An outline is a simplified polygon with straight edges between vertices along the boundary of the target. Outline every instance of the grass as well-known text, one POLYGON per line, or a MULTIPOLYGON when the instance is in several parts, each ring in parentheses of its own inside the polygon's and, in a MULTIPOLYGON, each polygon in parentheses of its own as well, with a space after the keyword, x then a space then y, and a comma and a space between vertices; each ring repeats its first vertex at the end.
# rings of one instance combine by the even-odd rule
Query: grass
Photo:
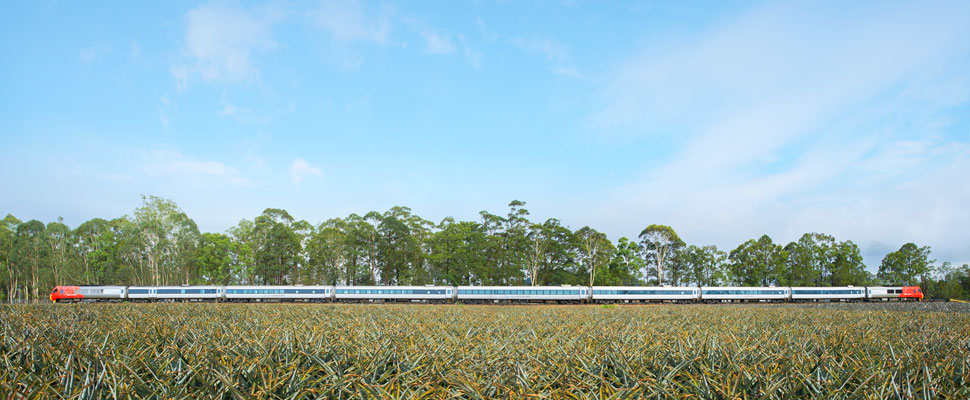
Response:
POLYGON ((113 304, 0 306, 0 391, 12 398, 375 398, 751 398, 970 398, 970 305, 952 304, 748 305, 577 306, 460 306, 244 304, 113 304))

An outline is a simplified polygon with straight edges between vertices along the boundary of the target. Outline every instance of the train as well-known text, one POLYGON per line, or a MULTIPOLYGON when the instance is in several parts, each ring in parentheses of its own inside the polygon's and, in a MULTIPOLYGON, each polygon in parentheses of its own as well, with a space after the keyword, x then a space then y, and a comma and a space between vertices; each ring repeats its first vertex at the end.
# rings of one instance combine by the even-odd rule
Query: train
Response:
POLYGON ((754 287, 592 286, 436 286, 320 286, 302 285, 280 286, 56 286, 48 297, 55 303, 90 302, 280 302, 361 303, 453 303, 476 304, 546 304, 687 303, 782 302, 797 302, 920 301, 925 297, 919 286, 774 287, 754 287))

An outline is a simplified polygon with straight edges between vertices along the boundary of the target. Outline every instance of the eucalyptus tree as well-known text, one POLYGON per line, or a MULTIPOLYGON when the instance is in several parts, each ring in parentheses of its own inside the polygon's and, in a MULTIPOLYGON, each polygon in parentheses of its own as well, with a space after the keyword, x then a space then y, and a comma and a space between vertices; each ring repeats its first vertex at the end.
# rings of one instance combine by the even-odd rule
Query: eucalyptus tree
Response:
POLYGON ((935 261, 929 259, 931 252, 930 246, 919 247, 913 243, 905 243, 899 250, 889 253, 883 259, 878 271, 878 277, 884 284, 895 285, 912 285, 918 280, 925 280, 927 275, 933 270, 932 265, 935 261))
POLYGON ((151 276, 151 282, 155 285, 180 283, 188 283, 191 277, 191 257, 199 238, 199 231, 195 223, 173 201, 154 196, 142 196, 143 204, 134 211, 133 223, 139 230, 142 242, 141 251, 151 276))
POLYGON ((308 252, 309 244, 315 234, 315 229, 311 224, 304 220, 294 221, 290 228, 296 236, 299 243, 298 251, 295 257, 295 261, 291 268, 292 269, 290 282, 294 284, 312 283, 315 282, 310 266, 310 256, 308 252))
POLYGON ((257 266, 255 252, 260 246, 262 239, 256 229, 255 221, 243 219, 236 226, 229 228, 228 233, 234 243, 238 243, 246 248, 249 255, 248 260, 243 259, 243 264, 239 272, 240 276, 237 279, 237 283, 249 285, 257 283, 257 266))
POLYGON ((790 243, 785 248, 787 253, 787 270, 784 276, 783 283, 794 286, 826 286, 834 258, 835 239, 830 235, 815 233, 806 233, 796 242, 790 243))
POLYGON ((505 270, 503 264, 506 258, 504 251, 504 240, 502 236, 502 230, 505 225, 505 219, 500 216, 492 214, 486 211, 479 212, 481 219, 480 225, 484 234, 481 246, 485 259, 482 270, 475 271, 475 278, 484 285, 497 285, 508 284, 507 279, 504 275, 505 270))
POLYGON ((952 263, 947 261, 934 270, 939 278, 929 281, 922 289, 925 294, 934 298, 951 299, 965 299, 970 298, 970 267, 966 263, 961 267, 955 267, 952 263))
POLYGON ((640 233, 639 237, 644 250, 645 262, 657 270, 658 285, 662 285, 663 281, 664 269, 672 263, 675 252, 685 245, 684 244, 672 227, 661 225, 654 224, 647 227, 640 233))
POLYGON ((6 299, 9 303, 13 303, 18 296, 21 275, 15 264, 15 246, 16 234, 19 226, 22 222, 11 214, 7 214, 0 223, 0 260, 4 265, 5 276, 3 276, 5 285, 3 285, 5 291, 6 299))
POLYGON ((356 279, 356 270, 351 265, 348 247, 347 222, 338 218, 333 218, 322 223, 317 227, 307 247, 309 258, 309 264, 313 270, 311 274, 315 282, 330 284, 352 284, 356 279))
POLYGON ((119 284, 152 285, 152 277, 148 270, 143 254, 144 239, 141 235, 141 229, 128 217, 114 218, 109 222, 110 236, 110 260, 102 271, 97 271, 102 277, 97 280, 101 283, 111 282, 119 284))
POLYGON ((719 285, 725 281, 727 277, 727 273, 725 270, 725 263, 727 259, 727 255, 725 252, 718 250, 716 246, 702 246, 690 245, 683 249, 677 256, 686 268, 686 275, 687 281, 700 286, 715 286, 719 285))
POLYGON ((764 235, 756 240, 752 239, 747 241, 731 251, 729 256, 730 262, 728 268, 730 275, 730 280, 733 284, 757 286, 766 286, 779 283, 778 280, 785 268, 786 253, 783 247, 774 243, 768 235, 764 235))
POLYGON ((484 270, 485 256, 480 247, 484 242, 484 235, 479 224, 472 221, 456 221, 451 217, 446 217, 438 224, 437 230, 431 234, 430 272, 434 283, 453 285, 465 285, 482 284, 476 277, 479 272, 484 270))
POLYGON ((262 284, 282 284, 291 283, 299 277, 294 275, 299 264, 299 257, 302 251, 301 243, 299 235, 295 233, 292 227, 296 221, 286 210, 271 208, 267 208, 262 214, 255 219, 254 235, 257 239, 257 248, 254 249, 256 257, 256 276, 260 279, 262 284))
POLYGON ((30 277, 27 283, 29 290, 25 291, 25 301, 30 302, 32 297, 34 299, 39 299, 39 289, 43 251, 44 243, 43 245, 42 233, 45 228, 44 224, 37 220, 31 220, 17 226, 14 243, 17 264, 28 272, 24 274, 30 277))
POLYGON ((523 279, 523 272, 526 268, 529 243, 527 234, 530 223, 528 219, 529 211, 524 208, 525 202, 518 200, 513 200, 508 205, 509 211, 504 221, 505 225, 502 234, 503 239, 501 272, 503 284, 521 284, 523 279))
POLYGON ((94 218, 83 223, 74 229, 72 237, 73 241, 72 245, 75 250, 80 265, 79 272, 79 280, 84 284, 101 283, 102 274, 105 269, 105 264, 113 262, 111 251, 114 241, 109 222, 101 218, 94 218))
POLYGON ((53 280, 47 283, 54 283, 51 286, 64 283, 67 284, 78 284, 80 281, 76 274, 72 274, 70 270, 71 265, 70 261, 73 250, 71 245, 72 235, 71 229, 63 223, 63 218, 58 218, 57 222, 52 222, 48 223, 41 235, 44 245, 46 265, 49 267, 53 280))
POLYGON ((430 275, 428 263, 431 251, 431 235, 435 225, 431 222, 416 215, 407 207, 393 207, 385 213, 385 218, 392 217, 403 223, 406 228, 406 235, 407 239, 404 243, 403 254, 405 258, 401 275, 398 281, 416 285, 421 285, 431 283, 432 279, 430 275))
POLYGON ((618 286, 630 286, 643 284, 642 273, 647 268, 642 254, 641 246, 637 243, 625 237, 620 237, 617 243, 616 248, 610 261, 606 268, 602 268, 597 271, 594 283, 595 285, 618 286))
POLYGON ((379 236, 379 260, 382 267, 381 276, 381 283, 385 285, 410 284, 413 272, 410 268, 411 253, 415 251, 416 244, 408 226, 402 219, 406 219, 408 212, 401 208, 396 208, 385 212, 377 229, 379 236))
POLYGON ((383 222, 383 216, 374 210, 364 215, 363 223, 357 225, 357 237, 366 249, 366 255, 368 264, 372 274, 372 284, 382 283, 386 277, 380 275, 381 267, 381 260, 380 253, 381 237, 377 227, 383 222))
POLYGON ((550 233, 552 231, 551 227, 558 224, 558 220, 552 219, 548 219, 545 223, 541 224, 536 223, 530 224, 526 236, 528 240, 528 251, 527 262, 528 278, 532 286, 537 286, 539 281, 538 277, 539 271, 543 263, 547 249, 552 243, 552 239, 550 233))
POLYGON ((865 269, 865 265, 859 247, 852 241, 837 242, 832 249, 832 261, 829 267, 828 283, 832 286, 860 285, 860 286, 869 284, 870 275, 865 269))
POLYGON ((549 240, 549 244, 545 249, 538 275, 540 285, 583 284, 585 280, 583 274, 578 267, 579 251, 576 240, 571 230, 561 225, 559 220, 551 219, 544 225, 545 233, 549 240))
POLYGON ((195 254, 195 262, 198 267, 198 274, 192 283, 227 285, 237 283, 247 263, 251 262, 252 252, 245 243, 234 241, 229 235, 218 233, 202 233, 199 247, 195 254))
POLYGON ((599 232, 592 228, 586 226, 576 231, 573 236, 578 245, 579 254, 582 264, 588 273, 588 285, 592 287, 598 269, 606 265, 612 258, 615 248, 604 233, 599 232))

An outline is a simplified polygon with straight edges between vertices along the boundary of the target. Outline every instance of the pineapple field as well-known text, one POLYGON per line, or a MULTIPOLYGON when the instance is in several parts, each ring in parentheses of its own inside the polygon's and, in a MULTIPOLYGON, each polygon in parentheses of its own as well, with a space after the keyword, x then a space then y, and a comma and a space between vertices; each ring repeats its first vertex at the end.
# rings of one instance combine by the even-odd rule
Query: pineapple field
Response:
POLYGON ((14 399, 71 398, 203 398, 346 399, 619 398, 746 399, 812 398, 970 398, 970 309, 967 304, 896 304, 550 306, 222 304, 107 304, 0 306, 0 397, 14 399))

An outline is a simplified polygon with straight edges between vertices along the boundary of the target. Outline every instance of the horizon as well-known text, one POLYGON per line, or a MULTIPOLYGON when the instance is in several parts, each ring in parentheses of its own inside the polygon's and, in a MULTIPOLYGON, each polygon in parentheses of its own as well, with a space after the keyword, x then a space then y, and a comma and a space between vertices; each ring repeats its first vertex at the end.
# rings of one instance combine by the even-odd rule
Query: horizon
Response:
POLYGON ((686 243, 718 246, 723 252, 766 234, 782 245, 814 231, 859 245, 868 271, 875 272, 883 256, 908 242, 931 247, 937 263, 970 264, 970 72, 970 2, 773 3, 607 4, 578 1, 538 4, 487 2, 430 4, 342 1, 252 3, 247 1, 148 4, 5 3, 0 51, 8 56, 0 66, 0 146, 7 150, 0 162, 1 214, 50 223, 60 217, 73 229, 86 220, 131 215, 146 194, 173 200, 205 232, 222 232, 272 206, 316 225, 328 219, 404 206, 435 224, 446 217, 477 222, 479 210, 504 215, 511 200, 523 200, 533 222, 555 217, 572 230, 590 225, 611 239, 634 238, 649 224, 671 225, 686 243))

